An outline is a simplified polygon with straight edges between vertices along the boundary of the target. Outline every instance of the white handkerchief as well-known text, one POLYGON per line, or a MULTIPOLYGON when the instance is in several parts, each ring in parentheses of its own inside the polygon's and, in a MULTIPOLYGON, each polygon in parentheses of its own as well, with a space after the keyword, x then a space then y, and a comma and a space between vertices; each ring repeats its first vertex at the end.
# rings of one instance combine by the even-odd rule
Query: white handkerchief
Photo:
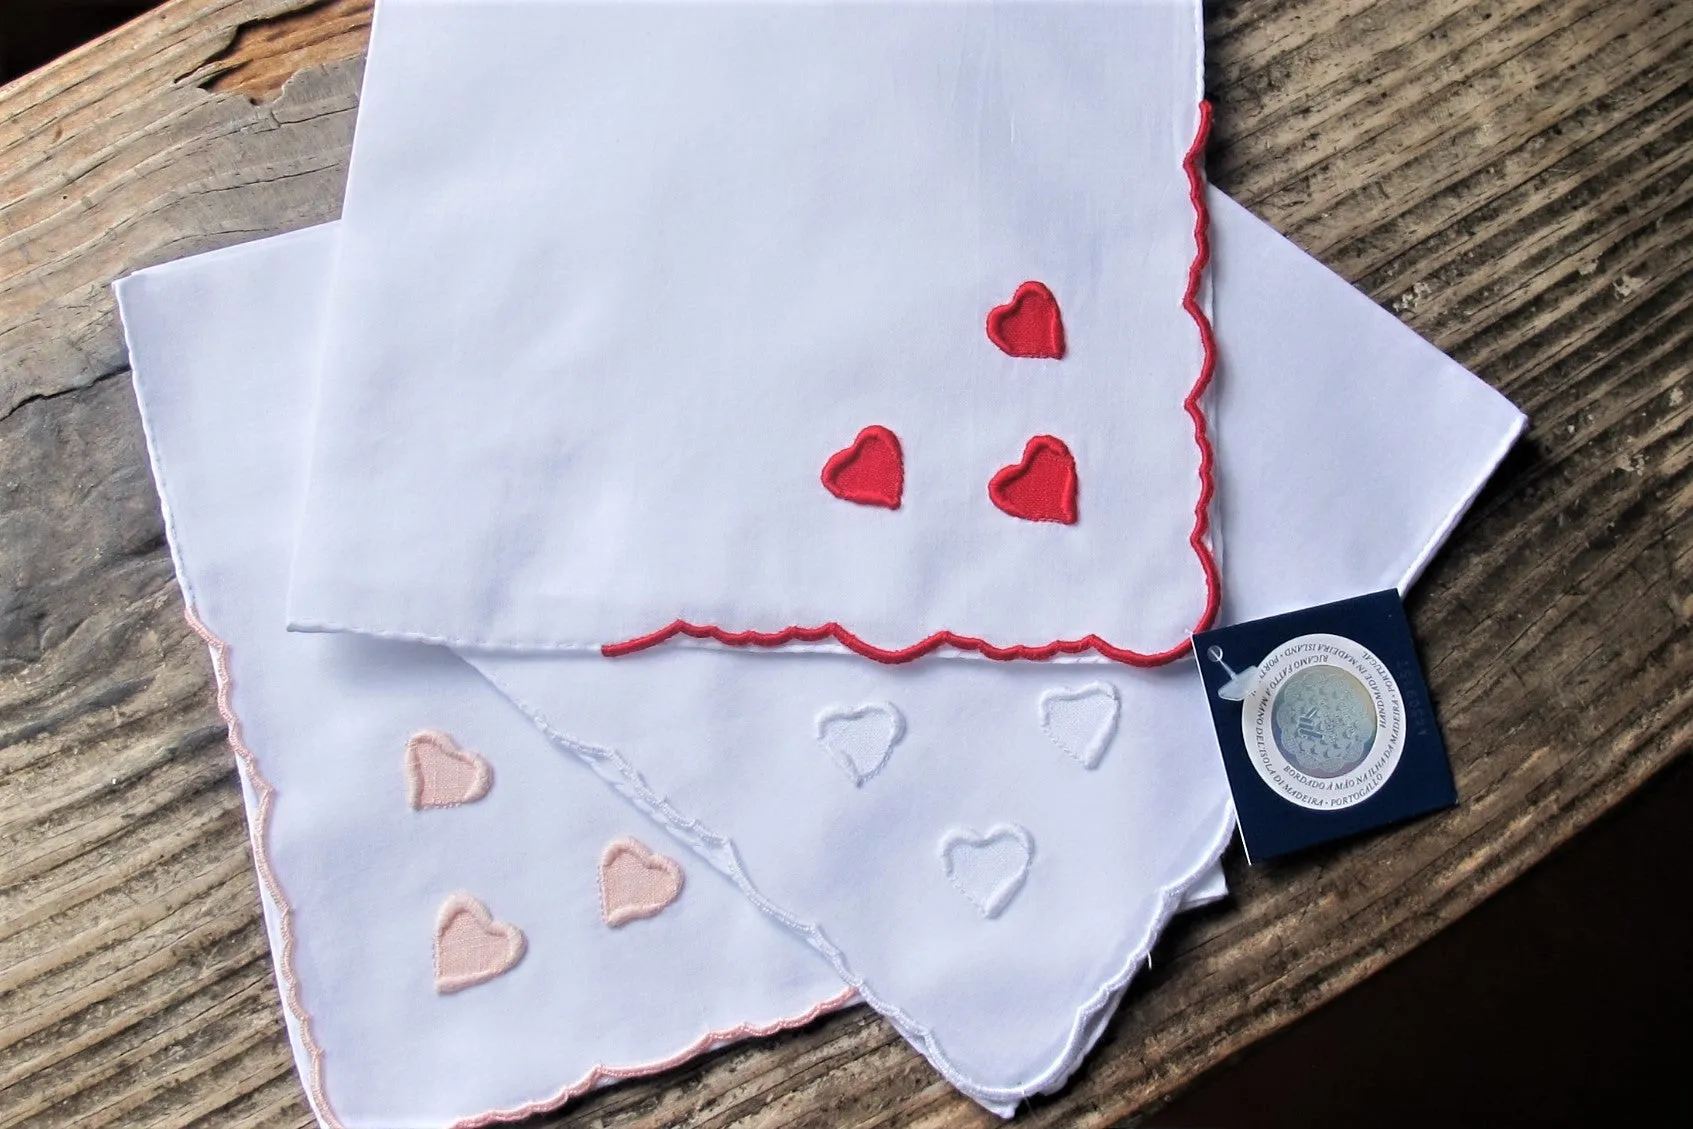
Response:
POLYGON ((1219 591, 1205 523, 1209 449, 1201 396, 1209 375, 1198 166, 1204 140, 1197 0, 747 2, 385 0, 373 34, 343 221, 314 461, 289 603, 295 625, 503 649, 627 651, 675 636, 849 648, 887 661, 930 651, 1027 658, 1080 651, 1136 663, 1173 658, 1215 611, 1219 591))
MULTIPOLYGON (((958 1087, 997 1111, 1061 1084, 1084 1053, 1184 890, 1221 849, 1233 824, 1198 676, 1189 665, 1152 671, 1072 664, 920 662, 896 667, 839 656, 778 657, 661 648, 620 659, 462 652, 566 747, 737 881, 758 906, 811 942, 958 1087)), ((1520 431, 1524 418, 1508 402, 1232 203, 1213 193, 1218 254, 1216 303, 1223 341, 1218 410, 1230 442, 1219 449, 1232 566, 1229 613, 1242 618, 1411 582, 1520 431)))
POLYGON ((277 975, 300 1075, 322 1124, 377 1129, 476 1124, 532 1114, 604 1082, 665 1069, 713 1045, 802 1023, 851 1000, 837 976, 796 938, 770 924, 722 877, 687 853, 559 752, 464 663, 443 649, 348 636, 290 634, 282 628, 288 545, 303 483, 313 379, 334 232, 322 227, 144 271, 117 284, 139 397, 183 595, 212 647, 242 779, 277 975))

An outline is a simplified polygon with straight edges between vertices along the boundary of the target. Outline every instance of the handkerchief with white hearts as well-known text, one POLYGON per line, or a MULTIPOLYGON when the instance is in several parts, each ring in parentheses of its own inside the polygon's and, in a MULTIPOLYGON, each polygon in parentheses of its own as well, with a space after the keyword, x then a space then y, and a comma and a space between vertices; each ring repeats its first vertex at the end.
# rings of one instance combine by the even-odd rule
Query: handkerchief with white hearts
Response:
POLYGON ((503 650, 629 652, 673 640, 850 650, 886 662, 929 654, 1165 662, 1215 616, 1221 593, 1208 501, 1216 483, 1207 395, 1215 358, 1207 307, 1200 12, 1198 0, 928 0, 599 3, 570 1, 387 0, 374 32, 335 270, 313 469, 289 598, 292 624, 503 650))

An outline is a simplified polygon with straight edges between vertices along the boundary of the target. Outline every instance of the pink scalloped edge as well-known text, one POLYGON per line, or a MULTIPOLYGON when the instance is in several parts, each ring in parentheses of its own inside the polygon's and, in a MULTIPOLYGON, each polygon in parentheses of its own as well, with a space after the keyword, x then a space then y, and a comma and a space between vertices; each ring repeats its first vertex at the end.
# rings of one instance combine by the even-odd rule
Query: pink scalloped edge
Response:
POLYGON ((256 819, 250 837, 254 847, 255 867, 262 886, 277 909, 281 947, 275 958, 285 1006, 294 1017, 309 1061, 305 1085, 316 1111, 328 1129, 344 1129, 333 1112, 323 1088, 323 1050, 312 1032, 310 1016, 300 999, 298 983, 293 970, 295 939, 292 927, 292 909, 275 874, 268 853, 268 829, 277 791, 260 770, 255 754, 245 744, 241 724, 232 707, 227 644, 208 629, 190 606, 185 608, 185 617, 190 629, 204 641, 211 653, 215 678, 217 711, 227 727, 228 741, 258 799, 256 819))
MULTIPOLYGON (((302 1001, 294 961, 296 940, 293 928, 293 911, 269 858, 268 836, 277 790, 262 773, 256 756, 245 743, 241 723, 233 709, 228 644, 206 627, 191 607, 184 607, 187 625, 209 647, 215 677, 217 712, 227 727, 229 744, 242 767, 259 803, 250 835, 259 881, 277 911, 277 931, 282 942, 275 958, 284 1006, 294 1019, 308 1060, 303 1081, 317 1115, 327 1129, 347 1129, 332 1108, 324 1084, 324 1050, 313 1032, 311 1016, 302 1001)), ((658 1074, 677 1067, 704 1052, 747 1038, 762 1037, 801 1027, 858 1001, 857 991, 847 986, 841 993, 818 1002, 802 1013, 763 1024, 745 1022, 728 1029, 708 1031, 676 1054, 661 1060, 624 1067, 595 1064, 577 1081, 566 1085, 550 1096, 516 1107, 473 1114, 451 1123, 447 1129, 469 1129, 518 1120, 551 1111, 606 1083, 658 1074)))
POLYGON ((509 1110, 493 1111, 454 1122, 447 1129, 474 1129, 493 1124, 520 1120, 556 1109, 571 1100, 605 1083, 651 1075, 672 1069, 705 1052, 725 1044, 751 1037, 763 1037, 805 1025, 826 1014, 859 1001, 857 991, 848 986, 839 994, 816 1004, 804 1013, 765 1025, 744 1023, 723 1031, 710 1031, 669 1059, 627 1068, 595 1066, 579 1081, 565 1087, 550 1097, 509 1110))

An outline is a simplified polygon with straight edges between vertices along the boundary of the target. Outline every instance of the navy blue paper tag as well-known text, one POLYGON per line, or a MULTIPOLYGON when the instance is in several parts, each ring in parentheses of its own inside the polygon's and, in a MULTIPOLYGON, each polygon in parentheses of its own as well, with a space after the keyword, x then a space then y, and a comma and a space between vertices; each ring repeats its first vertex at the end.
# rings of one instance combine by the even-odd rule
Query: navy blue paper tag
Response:
POLYGON ((1194 646, 1249 859, 1261 860, 1454 805, 1455 787, 1401 599, 1389 590, 1196 634, 1194 646))

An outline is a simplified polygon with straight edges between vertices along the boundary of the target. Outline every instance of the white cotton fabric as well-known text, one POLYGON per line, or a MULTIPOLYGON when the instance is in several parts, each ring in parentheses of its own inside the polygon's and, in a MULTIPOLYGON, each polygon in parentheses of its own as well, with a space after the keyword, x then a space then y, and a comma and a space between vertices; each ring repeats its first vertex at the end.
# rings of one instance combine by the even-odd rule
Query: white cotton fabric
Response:
POLYGON ((652 633, 679 619, 736 633, 835 624, 873 647, 897 651, 941 631, 1017 647, 1097 637, 1146 654, 1177 648, 1204 615, 1209 589, 1192 545, 1201 453, 1184 402, 1201 373, 1200 331, 1182 304, 1195 254, 1195 213, 1183 160, 1198 130, 1202 47, 1197 0, 875 0, 865 3, 384 0, 374 27, 345 206, 325 357, 323 402, 289 605, 293 625, 515 650, 588 650, 652 633), (1080 521, 1072 525, 1014 519, 989 502, 988 481, 1043 433, 1065 441, 1078 463, 1080 521), (897 512, 838 500, 819 481, 825 463, 870 424, 892 429, 904 450, 904 500, 897 512), (984 319, 1027 279, 1046 283, 1061 307, 1068 353, 1061 361, 1008 357, 989 341, 984 319))
POLYGON ((255 844, 289 902, 292 945, 283 942, 281 909, 266 896, 265 914, 285 1000, 294 983, 322 1057, 320 1086, 300 1014, 286 1013, 301 1075, 321 1124, 384 1129, 442 1126, 556 1101, 564 1090, 594 1083, 596 1066, 624 1071, 663 1061, 743 1025, 773 1025, 841 1004, 842 982, 798 940, 767 922, 728 882, 685 852, 555 748, 471 670, 445 649, 345 636, 288 634, 282 620, 289 541, 303 483, 315 358, 334 243, 332 228, 319 228, 150 269, 117 284, 136 384, 178 574, 188 606, 227 647, 229 691, 241 734, 275 793, 265 831, 252 778, 242 777, 255 844), (476 896, 497 918, 523 929, 527 953, 507 974, 448 996, 434 990, 431 953, 438 907, 459 890, 476 896), (629 834, 682 859, 687 881, 681 897, 657 916, 613 930, 602 922, 596 876, 606 844, 629 834), (491 762, 495 781, 485 798, 462 807, 416 811, 409 806, 402 759, 408 737, 423 728, 443 730, 491 762))
MULTIPOLYGON (((274 794, 266 829, 252 778, 240 776, 256 850, 274 872, 289 905, 291 948, 282 937, 283 909, 260 887, 284 1000, 294 988, 309 1020, 284 1007, 295 1059, 320 1124, 377 1129, 461 1125, 558 1102, 564 1094, 598 1082, 592 1070, 629 1071, 688 1052, 713 1033, 768 1028, 840 1002, 844 986, 828 965, 560 753, 471 669, 444 649, 343 635, 288 634, 281 620, 290 533, 303 485, 313 388, 336 233, 333 224, 148 269, 117 284, 135 379, 180 581, 189 606, 228 647, 231 703, 243 737, 274 794), (431 980, 431 935, 441 902, 462 890, 526 933, 526 955, 510 973, 450 996, 436 995, 431 980), (612 930, 601 922, 595 866, 606 844, 627 835, 681 856, 687 879, 680 899, 655 917, 612 930), (445 731, 492 763, 494 783, 485 798, 460 808, 411 810, 402 765, 407 738, 424 727, 445 731)), ((1221 867, 1211 867, 1192 888, 1189 905, 1226 895, 1221 867)))
MULTIPOLYGON (((462 652, 570 751, 736 880, 758 906, 811 942, 959 1088, 1005 1114, 1020 1098, 1060 1086, 1089 1047, 1180 896, 1221 850, 1233 825, 1200 681, 1191 665, 1150 671, 1065 665, 924 662, 891 667, 843 656, 778 657, 661 649, 611 661, 562 656, 462 652), (812 719, 820 708, 890 701, 905 717, 905 735, 875 779, 853 789, 813 740, 812 719), (1115 735, 1093 770, 1055 753, 1037 708, 1044 694, 1107 681, 1122 703, 1115 735), (986 837, 998 826, 1022 828, 1033 848, 1020 888, 992 915, 982 911, 993 890, 976 864, 963 891, 953 888, 939 852, 959 835, 986 837)), ((1225 518, 1231 549, 1228 615, 1244 619, 1411 582, 1521 430, 1524 417, 1507 401, 1220 194, 1212 193, 1223 367, 1218 397, 1225 518)))

